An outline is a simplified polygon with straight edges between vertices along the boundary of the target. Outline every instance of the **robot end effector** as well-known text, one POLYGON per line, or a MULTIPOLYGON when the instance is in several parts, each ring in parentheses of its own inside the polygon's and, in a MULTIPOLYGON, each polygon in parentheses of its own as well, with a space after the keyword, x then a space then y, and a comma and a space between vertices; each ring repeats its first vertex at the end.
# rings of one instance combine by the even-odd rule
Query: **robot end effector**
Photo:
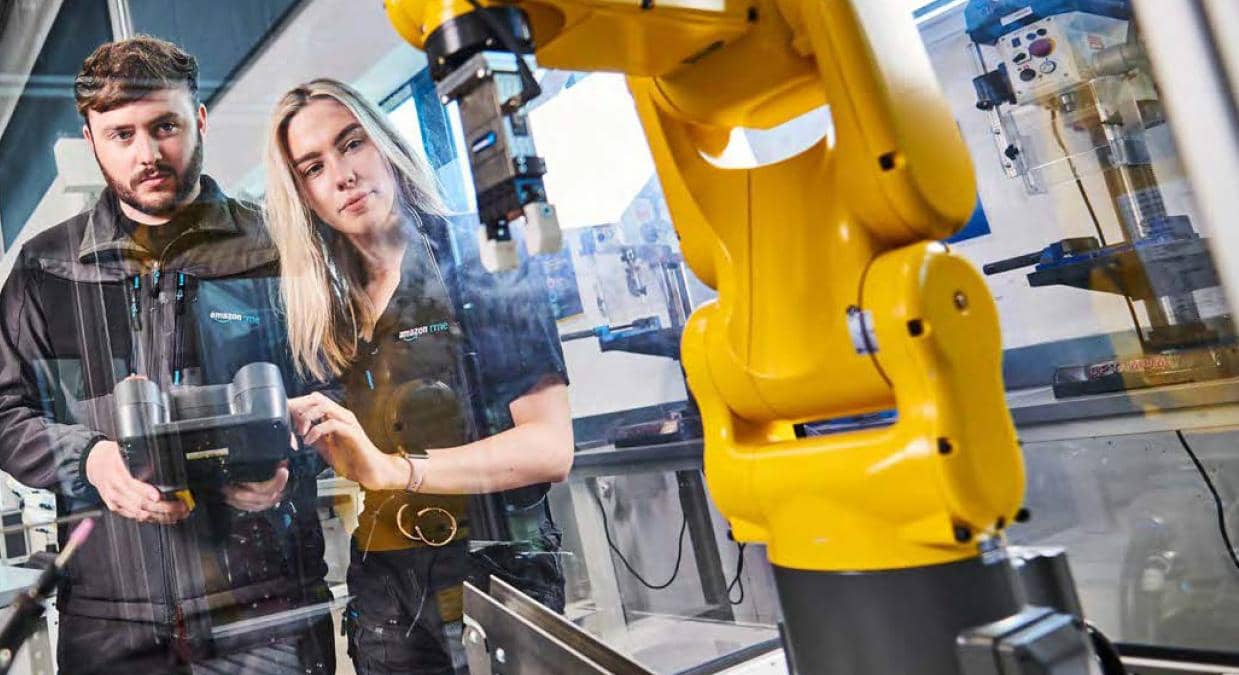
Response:
POLYGON ((469 0, 475 11, 449 19, 430 34, 424 45, 431 63, 430 72, 442 103, 457 101, 476 194, 478 211, 481 222, 478 235, 479 251, 483 265, 491 272, 517 267, 519 256, 510 223, 523 218, 526 249, 532 255, 560 250, 562 237, 555 209, 547 200, 542 178, 546 171, 543 159, 537 155, 525 105, 542 92, 525 59, 533 52, 532 33, 525 12, 511 5, 484 9, 474 0, 469 0))

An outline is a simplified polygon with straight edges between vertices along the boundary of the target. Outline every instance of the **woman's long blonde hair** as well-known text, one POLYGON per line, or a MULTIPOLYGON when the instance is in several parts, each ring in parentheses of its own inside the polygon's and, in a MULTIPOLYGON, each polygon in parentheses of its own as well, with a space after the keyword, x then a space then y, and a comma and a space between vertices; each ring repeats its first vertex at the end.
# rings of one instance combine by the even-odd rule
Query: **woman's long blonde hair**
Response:
POLYGON ((378 316, 365 290, 366 274, 353 244, 317 218, 301 194, 288 151, 287 132, 290 119, 315 99, 333 99, 349 110, 387 161, 398 182, 397 207, 404 209, 414 220, 420 214, 441 214, 445 212, 434 175, 423 158, 414 151, 381 111, 347 84, 331 79, 317 79, 292 88, 278 102, 271 119, 265 156, 266 183, 265 222, 281 258, 280 290, 292 355, 299 374, 323 380, 343 372, 356 357, 360 335, 370 330, 378 316))

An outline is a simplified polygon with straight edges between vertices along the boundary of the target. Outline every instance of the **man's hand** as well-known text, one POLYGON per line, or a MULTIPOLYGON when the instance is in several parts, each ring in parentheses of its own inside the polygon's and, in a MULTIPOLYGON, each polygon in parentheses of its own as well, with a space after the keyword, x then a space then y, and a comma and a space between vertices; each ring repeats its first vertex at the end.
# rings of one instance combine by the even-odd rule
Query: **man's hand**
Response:
POLYGON ((236 509, 249 512, 259 512, 274 508, 282 499, 290 476, 287 459, 280 462, 273 477, 265 481, 232 484, 223 487, 222 492, 225 502, 236 509))
POLYGON ((370 440, 352 412, 319 393, 288 400, 295 433, 302 436, 306 445, 313 446, 340 476, 356 481, 368 490, 403 489, 409 482, 409 465, 401 456, 382 453, 370 440))
POLYGON ((153 522, 167 525, 176 523, 186 518, 191 510, 181 500, 169 501, 162 500, 159 491, 153 486, 134 478, 128 469, 118 444, 112 441, 105 440, 95 443, 86 460, 86 480, 97 489, 109 510, 121 516, 140 522, 153 522))

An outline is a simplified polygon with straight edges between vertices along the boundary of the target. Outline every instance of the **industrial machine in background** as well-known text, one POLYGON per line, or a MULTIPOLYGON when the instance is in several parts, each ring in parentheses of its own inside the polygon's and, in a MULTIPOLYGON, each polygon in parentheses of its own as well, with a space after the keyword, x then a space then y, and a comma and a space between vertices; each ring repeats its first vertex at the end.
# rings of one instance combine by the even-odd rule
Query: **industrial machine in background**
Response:
MULTIPOLYGON (((590 329, 561 334, 561 341, 596 339, 601 352, 616 351, 681 360, 680 346, 683 330, 693 310, 682 257, 670 245, 659 243, 627 243, 620 240, 619 228, 611 224, 585 228, 580 234, 581 256, 592 262, 595 293, 600 314, 607 322, 590 329)), ((699 411, 689 390, 686 404, 666 411, 661 418, 610 428, 607 440, 618 447, 626 447, 701 438, 702 431, 699 411)))
POLYGON ((1054 375, 1054 393, 1060 397, 1211 379, 1239 373, 1239 353, 1234 346, 1234 332, 1224 302, 1206 240, 1199 235, 1188 216, 1168 208, 1162 174, 1178 168, 1175 152, 1168 147, 1164 114, 1127 0, 970 0, 964 13, 979 74, 974 80, 978 108, 989 113, 1005 173, 1022 180, 1029 193, 1044 193, 1052 186, 1073 184, 1089 215, 1072 237, 1048 243, 1043 249, 984 265, 986 275, 1033 267, 1027 278, 1032 287, 1062 285, 1124 296, 1143 352, 1117 355, 1114 360, 1060 367, 1054 375), (1099 174, 1104 184, 1104 196, 1091 193, 1084 180, 1099 174), (1119 226, 1108 235, 1102 221, 1111 211, 1119 226))

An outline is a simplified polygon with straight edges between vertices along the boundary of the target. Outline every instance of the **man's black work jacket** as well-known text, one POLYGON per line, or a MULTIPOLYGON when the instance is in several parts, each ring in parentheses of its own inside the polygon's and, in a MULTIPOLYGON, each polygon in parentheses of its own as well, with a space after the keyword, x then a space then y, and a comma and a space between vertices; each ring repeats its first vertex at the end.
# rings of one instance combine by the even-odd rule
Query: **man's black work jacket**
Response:
POLYGON ((276 251, 266 234, 258 210, 226 197, 211 179, 202 177, 202 195, 190 209, 183 233, 158 257, 139 247, 119 225, 117 199, 107 190, 94 208, 32 238, 23 248, 0 297, 0 468, 30 486, 54 490, 60 516, 101 507, 105 512, 85 546, 73 557, 58 603, 61 613, 148 622, 162 632, 195 641, 206 627, 318 599, 325 571, 322 533, 316 516, 314 475, 320 466, 312 450, 294 455, 286 499, 273 510, 244 513, 224 504, 219 492, 194 495, 198 505, 187 520, 173 526, 142 524, 109 513, 84 476, 84 455, 99 438, 115 438, 112 391, 116 383, 131 373, 145 375, 166 391, 177 380, 184 385, 229 383, 239 367, 254 361, 280 364, 290 397, 303 388, 292 379, 282 317, 277 311, 278 269, 276 251))

